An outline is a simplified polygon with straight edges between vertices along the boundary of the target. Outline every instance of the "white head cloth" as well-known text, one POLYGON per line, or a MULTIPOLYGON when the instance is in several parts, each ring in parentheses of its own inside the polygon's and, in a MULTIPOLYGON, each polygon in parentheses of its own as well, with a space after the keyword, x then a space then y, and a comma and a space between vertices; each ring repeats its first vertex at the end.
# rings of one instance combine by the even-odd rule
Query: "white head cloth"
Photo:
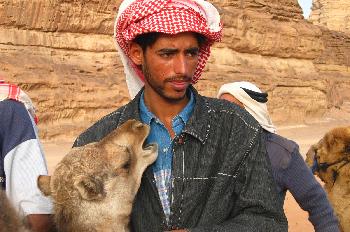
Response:
MULTIPOLYGON (((131 98, 134 98, 144 84, 142 78, 142 74, 136 67, 128 56, 127 47, 126 42, 130 42, 132 36, 139 34, 143 34, 138 30, 131 30, 127 28, 130 24, 138 23, 138 20, 142 20, 155 13, 159 13, 164 8, 170 7, 179 8, 190 9, 200 14, 205 19, 207 27, 203 29, 203 33, 195 28, 187 30, 188 31, 194 30, 209 38, 210 45, 215 41, 219 41, 221 37, 222 24, 220 22, 220 16, 216 8, 210 3, 204 0, 124 0, 121 4, 115 21, 114 30, 115 44, 123 64, 126 77, 126 81, 129 92, 131 98), (131 10, 136 11, 131 13, 131 10)), ((210 54, 210 46, 199 52, 199 63, 192 83, 196 83, 201 73, 210 54)), ((174 34, 182 30, 182 26, 177 24, 178 28, 174 29, 174 25, 170 24, 169 28, 163 27, 167 24, 158 19, 157 21, 160 32, 174 34)), ((143 28, 144 33, 155 31, 153 29, 143 28)), ((197 27, 203 27, 203 25, 199 25, 197 27)), ((182 22, 185 24, 189 22, 182 22)))
POLYGON ((266 103, 261 103, 251 98, 242 88, 244 88, 255 92, 262 93, 262 92, 258 87, 251 83, 242 81, 243 82, 238 82, 230 83, 222 85, 219 91, 217 96, 218 98, 223 94, 227 93, 233 96, 243 104, 245 108, 260 124, 264 129, 272 133, 276 133, 276 129, 272 122, 268 112, 266 103))

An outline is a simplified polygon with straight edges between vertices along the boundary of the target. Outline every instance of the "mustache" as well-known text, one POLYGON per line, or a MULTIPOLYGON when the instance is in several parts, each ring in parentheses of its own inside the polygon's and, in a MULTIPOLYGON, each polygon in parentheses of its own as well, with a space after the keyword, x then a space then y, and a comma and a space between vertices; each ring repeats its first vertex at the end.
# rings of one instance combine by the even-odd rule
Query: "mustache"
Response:
POLYGON ((182 82, 190 82, 192 81, 192 77, 188 76, 171 76, 173 77, 169 77, 165 79, 165 82, 171 82, 175 81, 182 82))

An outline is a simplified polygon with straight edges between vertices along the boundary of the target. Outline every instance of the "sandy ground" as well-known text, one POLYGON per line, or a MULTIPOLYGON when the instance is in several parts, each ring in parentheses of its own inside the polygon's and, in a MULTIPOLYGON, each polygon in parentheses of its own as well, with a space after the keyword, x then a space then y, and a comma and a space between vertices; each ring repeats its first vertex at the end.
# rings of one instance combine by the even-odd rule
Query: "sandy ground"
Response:
MULTIPOLYGON (((328 121, 310 124, 298 125, 289 125, 291 126, 282 125, 278 126, 278 134, 279 134, 295 141, 299 144, 301 153, 304 157, 310 146, 319 140, 324 134, 326 132, 336 126, 341 126, 350 125, 350 121, 348 122, 344 121, 340 121, 328 120, 328 121)), ((308 213, 302 210, 296 202, 291 194, 288 191, 286 198, 284 207, 286 215, 288 219, 289 227, 289 232, 310 232, 314 231, 312 224, 308 220, 308 213)), ((58 142, 56 143, 44 142, 43 145, 46 155, 48 164, 49 172, 52 173, 56 164, 60 161, 63 156, 69 151, 73 141, 71 142, 58 142)))

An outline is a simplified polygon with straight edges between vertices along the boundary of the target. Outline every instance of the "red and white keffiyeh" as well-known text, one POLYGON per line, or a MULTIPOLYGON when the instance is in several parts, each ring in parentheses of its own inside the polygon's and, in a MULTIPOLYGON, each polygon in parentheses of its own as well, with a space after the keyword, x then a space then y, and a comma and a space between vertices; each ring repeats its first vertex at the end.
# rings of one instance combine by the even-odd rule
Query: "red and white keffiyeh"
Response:
POLYGON ((0 101, 7 100, 5 99, 10 99, 18 101, 24 104, 26 108, 33 118, 36 124, 38 123, 38 119, 36 115, 35 114, 35 109, 33 104, 31 100, 27 94, 22 91, 19 87, 13 84, 6 83, 4 80, 0 79, 0 101))
POLYGON ((202 46, 199 52, 199 61, 192 80, 193 84, 197 82, 201 74, 210 55, 210 47, 215 41, 220 41, 221 37, 222 25, 220 21, 220 16, 216 8, 210 3, 204 0, 124 0, 121 4, 116 18, 114 30, 114 35, 117 48, 124 66, 124 70, 126 75, 126 80, 131 98, 134 98, 143 85, 144 77, 142 73, 131 60, 128 56, 130 43, 138 35, 151 32, 159 32, 169 34, 176 34, 182 32, 195 32, 204 35, 207 39, 207 43, 202 46))

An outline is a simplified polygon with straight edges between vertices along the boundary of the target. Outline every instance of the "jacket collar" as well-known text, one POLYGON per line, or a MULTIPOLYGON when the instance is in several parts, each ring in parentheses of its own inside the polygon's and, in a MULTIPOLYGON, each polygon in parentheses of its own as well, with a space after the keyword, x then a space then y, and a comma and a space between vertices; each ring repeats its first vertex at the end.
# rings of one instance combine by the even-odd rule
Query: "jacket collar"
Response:
MULTIPOLYGON (((182 133, 186 133, 197 139, 202 143, 205 144, 209 134, 210 130, 210 120, 211 116, 209 113, 213 110, 206 99, 198 93, 196 89, 192 85, 190 88, 193 93, 195 100, 195 105, 193 110, 193 114, 190 117, 182 133)), ((130 119, 135 119, 141 121, 139 109, 139 104, 141 95, 143 91, 143 87, 131 102, 130 101, 124 108, 121 115, 119 122, 118 127, 123 123, 130 119)))
POLYGON ((191 86, 192 87, 190 87, 194 95, 195 99, 195 104, 192 116, 189 119, 189 120, 184 129, 183 132, 193 136, 194 137, 198 139, 201 143, 205 144, 207 138, 210 131, 210 121, 211 116, 209 113, 211 110, 209 104, 204 97, 199 94, 198 93, 196 89, 191 86))

